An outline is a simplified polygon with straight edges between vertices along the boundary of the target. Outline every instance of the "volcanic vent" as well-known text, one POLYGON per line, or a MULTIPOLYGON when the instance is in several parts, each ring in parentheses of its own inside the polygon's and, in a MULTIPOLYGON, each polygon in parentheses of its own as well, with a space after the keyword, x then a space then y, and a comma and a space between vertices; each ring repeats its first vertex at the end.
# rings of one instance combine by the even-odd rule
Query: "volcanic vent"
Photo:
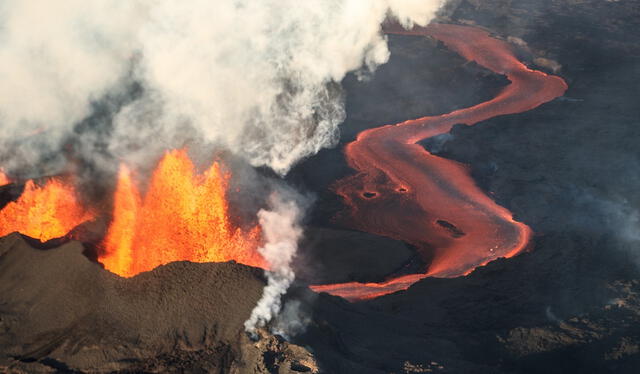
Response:
MULTIPOLYGON (((66 178, 51 178, 38 185, 34 180, 28 180, 24 185, 24 189, 18 199, 9 203, 0 210, 0 236, 4 236, 13 232, 18 232, 44 242, 57 238, 65 236, 77 226, 95 218, 95 214, 88 208, 84 207, 77 198, 73 182, 66 178)), ((5 182, 9 183, 8 177, 5 182)))
POLYGON ((72 231, 78 226, 100 219, 110 221, 101 241, 97 244, 98 260, 108 270, 122 276, 129 277, 174 261, 211 262, 223 262, 232 260, 248 265, 266 268, 266 264, 257 250, 261 243, 260 228, 255 224, 245 230, 232 220, 226 194, 231 176, 229 171, 224 171, 221 162, 216 161, 202 173, 198 173, 186 150, 174 150, 166 153, 156 167, 142 195, 139 185, 143 185, 126 165, 121 165, 117 178, 117 185, 113 194, 111 211, 100 211, 100 207, 80 198, 72 177, 54 177, 38 182, 31 180, 25 181, 23 191, 15 201, 8 202, 0 211, 0 235, 4 236, 12 232, 17 232, 44 242, 63 237, 73 238, 72 231))
MULTIPOLYGON (((510 257, 524 250, 529 240, 530 228, 512 219, 510 212, 499 206, 477 188, 464 166, 432 155, 415 143, 421 140, 449 132, 453 125, 460 123, 472 125, 492 117, 529 110, 562 94, 567 85, 559 78, 531 70, 516 59, 506 43, 491 37, 487 32, 469 27, 439 24, 405 30, 397 24, 386 24, 386 33, 432 37, 443 41, 448 48, 496 73, 506 75, 511 82, 498 96, 487 102, 439 116, 422 118, 364 131, 345 151, 349 164, 359 173, 336 183, 335 189, 351 210, 343 224, 413 244, 429 262, 426 273, 399 276, 383 283, 316 285, 312 289, 337 295, 353 300, 367 299, 404 289, 426 276, 451 277, 467 274, 475 268, 499 257, 510 257), (410 222, 405 219, 403 210, 411 205, 414 214, 410 222)), ((186 150, 173 150, 165 153, 147 180, 141 180, 124 162, 120 165, 115 189, 107 212, 103 204, 96 206, 78 197, 72 176, 56 177, 37 182, 28 179, 21 195, 0 211, 3 235, 16 231, 42 241, 69 236, 74 228, 89 221, 106 220, 108 225, 101 240, 96 244, 98 261, 108 270, 127 278, 174 261, 213 262, 235 261, 246 265, 267 268, 267 264, 257 250, 263 244, 258 224, 241 225, 232 217, 226 196, 231 175, 218 160, 201 172, 197 171, 186 150)), ((1 173, 3 183, 10 183, 9 177, 1 173)))
POLYGON ((222 170, 220 162, 215 162, 202 175, 197 173, 185 150, 168 152, 162 159, 153 174, 143 198, 127 166, 121 165, 114 201, 113 219, 103 244, 105 253, 98 258, 108 270, 123 276, 131 276, 173 261, 222 262, 233 260, 251 266, 265 267, 265 263, 257 251, 260 244, 260 229, 256 226, 247 230, 235 227, 231 220, 226 194, 230 175, 222 170))

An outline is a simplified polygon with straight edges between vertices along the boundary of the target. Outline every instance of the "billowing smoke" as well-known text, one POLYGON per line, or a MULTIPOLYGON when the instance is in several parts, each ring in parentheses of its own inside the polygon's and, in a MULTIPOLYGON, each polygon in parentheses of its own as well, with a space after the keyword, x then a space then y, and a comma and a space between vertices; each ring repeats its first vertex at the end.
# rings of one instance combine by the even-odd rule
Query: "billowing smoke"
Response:
POLYGON ((119 85, 129 68, 137 46, 132 37, 136 32, 140 23, 137 16, 140 10, 134 2, 66 0, 55 2, 32 0, 9 0, 0 2, 0 81, 0 121, 2 128, 0 139, 4 141, 25 136, 45 129, 57 137, 64 131, 71 131, 73 125, 90 114, 92 101, 97 100, 119 85))
POLYGON ((302 302, 294 299, 285 303, 283 308, 274 321, 272 328, 273 333, 281 336, 287 338, 298 335, 304 332, 311 321, 311 318, 308 311, 304 310, 302 302))
POLYGON ((269 281, 263 291, 263 295, 252 312, 250 317, 245 323, 245 329, 249 332, 254 332, 257 327, 262 327, 280 312, 281 304, 281 297, 287 290, 294 279, 295 275, 291 267, 291 262, 297 250, 298 243, 302 235, 302 230, 300 226, 301 213, 300 198, 297 202, 291 192, 286 192, 291 197, 285 197, 282 192, 274 192, 269 199, 270 210, 260 210, 258 214, 259 222, 263 232, 265 244, 259 251, 266 261, 270 270, 265 272, 269 281))
MULTIPOLYGON (((138 167, 155 162, 162 151, 196 143, 210 149, 225 149, 254 166, 266 166, 284 176, 296 162, 338 142, 338 125, 345 119, 344 96, 339 83, 351 71, 371 72, 388 60, 389 52, 380 24, 391 15, 407 26, 427 23, 445 0, 148 0, 57 0, 5 0, 0 2, 0 159, 4 168, 33 167, 42 159, 63 149, 69 138, 75 139, 76 153, 98 166, 106 159, 105 168, 113 167, 113 157, 138 167), (78 125, 95 114, 99 106, 109 131, 78 131, 78 125)), ((267 243, 261 251, 271 266, 264 295, 246 325, 248 331, 269 321, 280 310, 280 298, 295 277, 289 265, 302 232, 299 226, 301 211, 293 200, 276 195, 271 200, 271 209, 258 213, 267 243)))
POLYGON ((344 119, 343 96, 338 85, 347 72, 362 69, 371 70, 388 59, 386 40, 380 33, 380 24, 390 12, 406 23, 427 23, 443 0, 311 0, 302 2, 294 0, 205 0, 175 1, 62 0, 53 2, 37 0, 7 0, 0 3, 0 122, 0 146, 43 130, 47 144, 33 142, 32 153, 55 149, 61 140, 73 131, 74 125, 92 113, 92 105, 134 81, 141 85, 142 93, 123 107, 118 108, 108 150, 120 159, 148 159, 148 153, 197 139, 220 145, 242 156, 254 166, 267 166, 284 175, 296 161, 334 143, 338 140, 338 126, 344 119))

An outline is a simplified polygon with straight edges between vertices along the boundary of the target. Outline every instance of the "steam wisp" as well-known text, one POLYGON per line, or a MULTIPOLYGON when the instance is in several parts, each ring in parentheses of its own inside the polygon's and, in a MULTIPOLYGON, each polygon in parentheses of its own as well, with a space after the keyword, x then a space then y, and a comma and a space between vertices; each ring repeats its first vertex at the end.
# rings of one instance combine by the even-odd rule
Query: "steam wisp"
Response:
POLYGON ((245 329, 252 334, 257 327, 262 327, 279 313, 281 306, 281 297, 287 290, 295 278, 295 274, 291 267, 291 263, 296 253, 299 240, 302 236, 302 230, 299 223, 302 212, 296 201, 291 199, 285 199, 281 193, 273 193, 269 200, 270 210, 259 210, 258 215, 259 221, 266 244, 258 250, 268 265, 269 271, 265 271, 268 281, 261 298, 252 312, 250 317, 245 323, 245 329))

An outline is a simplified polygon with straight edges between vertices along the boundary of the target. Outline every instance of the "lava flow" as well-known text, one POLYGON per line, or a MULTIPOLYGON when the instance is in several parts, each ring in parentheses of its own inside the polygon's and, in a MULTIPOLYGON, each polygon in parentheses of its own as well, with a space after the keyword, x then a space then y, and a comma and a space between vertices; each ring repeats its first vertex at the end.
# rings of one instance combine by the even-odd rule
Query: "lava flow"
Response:
POLYGON ((73 184, 67 183, 64 179, 54 178, 47 181, 43 186, 38 186, 32 179, 26 182, 23 193, 16 201, 8 203, 0 212, 0 237, 13 232, 19 232, 30 237, 36 238, 43 242, 64 236, 81 223, 91 220, 95 217, 91 211, 86 209, 78 202, 73 184))
POLYGON ((351 218, 357 229, 405 241, 417 247, 429 266, 425 273, 407 275, 390 279, 382 283, 348 283, 311 286, 316 292, 325 292, 352 300, 363 300, 406 289, 415 282, 428 276, 453 277, 467 274, 477 267, 500 257, 511 257, 525 250, 530 239, 531 231, 528 226, 514 220, 510 212, 493 201, 477 187, 464 164, 434 156, 416 142, 449 132, 454 124, 472 125, 493 117, 527 111, 564 94, 568 86, 561 78, 529 69, 516 58, 506 42, 492 38, 486 30, 456 25, 435 24, 406 31, 396 24, 384 28, 388 33, 434 37, 465 58, 499 74, 504 74, 512 82, 497 97, 478 105, 438 116, 426 117, 367 130, 359 134, 356 141, 346 145, 345 154, 349 165, 359 172, 336 183, 336 190, 350 208, 351 218))
POLYGON ((246 231, 232 225, 229 218, 229 210, 225 195, 228 187, 229 174, 224 173, 218 163, 214 163, 204 174, 198 175, 185 150, 168 152, 156 168, 143 199, 133 180, 130 172, 125 166, 121 166, 114 202, 113 219, 103 244, 105 253, 98 259, 109 270, 119 275, 129 277, 173 261, 216 262, 233 260, 247 265, 265 267, 264 261, 257 251, 260 241, 260 230, 258 226, 246 231))

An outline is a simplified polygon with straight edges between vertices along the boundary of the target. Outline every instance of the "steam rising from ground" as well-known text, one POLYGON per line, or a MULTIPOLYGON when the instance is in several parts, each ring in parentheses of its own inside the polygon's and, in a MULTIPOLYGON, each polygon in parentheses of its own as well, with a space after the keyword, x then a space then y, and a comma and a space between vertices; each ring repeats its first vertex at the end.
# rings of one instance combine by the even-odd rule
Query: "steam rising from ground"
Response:
POLYGON ((622 197, 618 196, 606 198, 585 192, 581 194, 579 200, 585 207, 592 216, 586 216, 578 223, 581 229, 599 232, 607 232, 619 241, 618 245, 621 250, 627 252, 631 261, 640 266, 640 253, 639 249, 640 239, 640 210, 633 203, 622 197))
POLYGON ((245 329, 250 332, 254 332, 257 327, 262 327, 280 312, 281 304, 281 297, 287 290, 296 277, 291 267, 291 262, 297 250, 297 246, 303 232, 299 224, 302 212, 295 200, 283 197, 282 193, 273 193, 269 200, 270 210, 260 210, 258 214, 259 222, 263 232, 266 243, 259 251, 269 265, 270 271, 265 271, 269 282, 263 291, 263 295, 254 309, 250 317, 245 323, 245 329))
MULTIPOLYGON (((254 166, 265 165, 284 175, 296 161, 334 143, 338 140, 337 126, 344 120, 343 97, 338 84, 347 72, 363 68, 371 70, 388 59, 386 40, 380 33, 380 25, 390 11, 406 24, 427 22, 439 7, 441 0, 311 0, 302 2, 294 0, 220 0, 161 1, 67 0, 52 2, 36 0, 8 0, 0 3, 0 99, 0 146, 9 141, 47 128, 47 148, 54 149, 63 138, 72 132, 73 126, 91 113, 93 103, 134 80, 142 85, 143 93, 123 108, 117 108, 114 132, 108 148, 119 158, 147 159, 147 152, 195 138, 203 138, 244 156, 254 166)), ((36 153, 44 147, 40 144, 31 150, 36 153)))

